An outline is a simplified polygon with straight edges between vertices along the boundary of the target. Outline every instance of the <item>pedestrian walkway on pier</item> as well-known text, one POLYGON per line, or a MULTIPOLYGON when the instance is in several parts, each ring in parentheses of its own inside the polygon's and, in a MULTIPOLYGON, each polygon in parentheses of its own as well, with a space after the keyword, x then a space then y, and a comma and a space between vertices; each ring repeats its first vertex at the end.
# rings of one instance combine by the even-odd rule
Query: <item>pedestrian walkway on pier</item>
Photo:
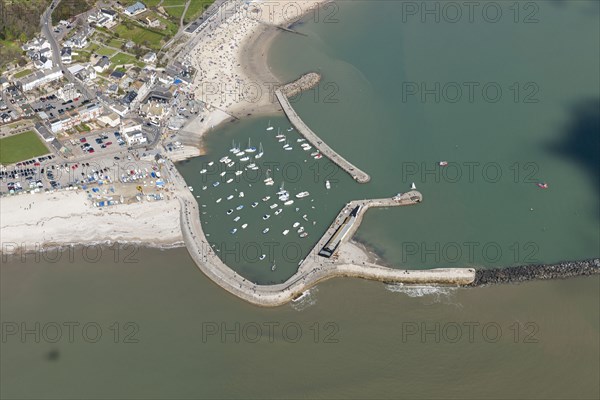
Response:
POLYGON ((311 145, 317 149, 339 167, 352 176, 358 183, 366 183, 370 181, 370 176, 366 173, 355 166, 340 155, 331 148, 310 129, 297 114, 291 105, 288 99, 302 90, 306 90, 317 84, 320 78, 315 79, 316 72, 305 75, 295 82, 290 83, 275 91, 276 96, 284 112, 289 120, 297 130, 311 145))

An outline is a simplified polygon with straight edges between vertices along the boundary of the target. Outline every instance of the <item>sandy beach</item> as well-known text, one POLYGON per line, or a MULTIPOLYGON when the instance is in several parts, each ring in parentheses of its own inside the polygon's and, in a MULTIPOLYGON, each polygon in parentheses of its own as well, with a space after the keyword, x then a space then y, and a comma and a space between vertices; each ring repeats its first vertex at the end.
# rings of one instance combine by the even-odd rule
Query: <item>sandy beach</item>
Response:
POLYGON ((84 191, 62 191, 51 193, 27 194, 0 198, 0 230, 2 234, 2 254, 14 253, 18 248, 32 250, 52 246, 81 245, 110 242, 138 243, 151 247, 171 247, 182 246, 179 212, 179 201, 175 198, 149 203, 122 204, 98 209, 88 200, 84 191))
POLYGON ((327 1, 325 0, 309 0, 305 1, 283 0, 275 2, 254 1, 247 3, 235 0, 228 3, 207 21, 195 46, 187 57, 198 72, 192 85, 196 97, 209 105, 215 110, 220 110, 236 118, 259 114, 276 113, 281 110, 274 96, 275 88, 282 83, 272 73, 267 63, 269 46, 278 33, 288 34, 277 27, 287 27, 327 1))

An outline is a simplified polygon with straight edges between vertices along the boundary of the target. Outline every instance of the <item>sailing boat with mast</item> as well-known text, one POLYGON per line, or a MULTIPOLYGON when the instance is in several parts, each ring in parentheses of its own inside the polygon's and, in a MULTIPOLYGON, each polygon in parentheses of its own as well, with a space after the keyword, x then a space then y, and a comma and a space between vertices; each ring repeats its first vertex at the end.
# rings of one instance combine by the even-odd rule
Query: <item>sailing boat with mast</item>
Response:
POLYGON ((265 129, 268 131, 270 131, 274 129, 275 128, 271 125, 271 121, 269 119, 268 123, 268 127, 265 129))
POLYGON ((252 147, 251 144, 251 139, 249 138, 248 146, 245 151, 247 152, 245 153, 253 153, 257 151, 256 147, 252 147))
POLYGON ((264 154, 262 143, 262 141, 259 145, 259 152, 256 154, 255 159, 260 159, 264 154))

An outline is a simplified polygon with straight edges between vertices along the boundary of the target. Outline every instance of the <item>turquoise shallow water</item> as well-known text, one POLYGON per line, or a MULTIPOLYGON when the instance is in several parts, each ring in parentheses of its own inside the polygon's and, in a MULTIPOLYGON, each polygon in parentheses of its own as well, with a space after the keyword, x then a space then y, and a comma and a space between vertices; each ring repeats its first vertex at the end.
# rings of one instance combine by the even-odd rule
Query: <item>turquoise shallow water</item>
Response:
MULTIPOLYGON (((269 147, 265 160, 304 166, 302 177, 295 186, 286 181, 286 187, 311 191, 318 206, 308 214, 317 221, 308 238, 282 240, 281 232, 299 218, 287 211, 274 220, 269 238, 262 237, 262 212, 240 212, 259 228, 233 237, 228 233, 234 226, 224 217, 229 205, 216 206, 213 200, 235 189, 220 189, 218 196, 207 189, 205 227, 217 243, 256 241, 263 249, 267 240, 298 247, 305 253, 347 200, 394 195, 415 183, 426 199, 419 207, 370 211, 356 237, 368 245, 390 265, 417 269, 463 265, 489 267, 599 257, 598 153, 589 149, 598 148, 599 57, 598 48, 598 4, 593 2, 536 2, 538 9, 521 8, 518 17, 508 4, 500 3, 504 16, 496 23, 487 22, 481 15, 451 23, 412 15, 404 2, 356 2, 339 2, 333 24, 311 18, 295 27, 309 36, 279 35, 268 60, 282 81, 292 80, 306 71, 317 70, 324 76, 320 86, 294 100, 295 107, 311 128, 341 154, 372 175, 371 183, 358 186, 339 170, 334 177, 339 181, 331 192, 323 191, 323 175, 315 177, 314 162, 304 163, 300 152, 283 152, 265 130, 269 118, 255 118, 224 127, 208 137, 209 156, 180 166, 186 178, 197 186, 202 163, 225 155, 232 139, 246 143, 248 137, 269 147), (546 182, 550 189, 540 189, 536 184, 546 182), (450 162, 446 168, 437 164, 442 160, 450 162)), ((299 257, 285 257, 282 251, 277 257, 278 270, 272 274, 268 264, 233 259, 228 264, 249 278, 264 282, 280 281, 294 273, 299 257)), ((248 203, 265 195, 264 186, 244 189, 248 203)), ((285 130, 289 125, 284 118, 271 118, 271 123, 285 130)))

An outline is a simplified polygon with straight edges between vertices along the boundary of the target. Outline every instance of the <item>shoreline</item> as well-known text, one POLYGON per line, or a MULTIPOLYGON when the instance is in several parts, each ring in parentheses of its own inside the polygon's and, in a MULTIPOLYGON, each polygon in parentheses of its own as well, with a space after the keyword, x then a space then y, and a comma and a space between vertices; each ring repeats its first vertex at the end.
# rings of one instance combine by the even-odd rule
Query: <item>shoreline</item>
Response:
MULTIPOLYGON (((243 2, 231 1, 238 6, 236 13, 225 18, 216 25, 212 26, 216 21, 211 21, 204 42, 200 42, 192 49, 188 58, 197 71, 197 75, 193 83, 196 98, 204 102, 210 108, 207 115, 197 117, 186 125, 181 131, 184 137, 190 140, 188 144, 199 149, 200 155, 204 154, 202 147, 205 136, 211 132, 225 125, 250 116, 274 116, 284 112, 275 95, 275 88, 284 84, 273 72, 268 62, 273 41, 281 34, 292 34, 279 28, 294 25, 303 20, 313 9, 332 0, 308 0, 302 3, 302 13, 293 18, 285 18, 282 11, 292 4, 297 7, 298 2, 291 0, 281 0, 267 8, 261 8, 261 3, 254 1, 244 7, 243 2), (250 18, 253 8, 259 8, 261 18, 250 18), (218 59, 214 55, 229 44, 231 51, 221 54, 218 59), (272 12, 265 17, 264 9, 268 9, 272 12), (198 60, 209 60, 204 63, 198 60)), ((184 156, 175 161, 182 161, 191 157, 184 156)))

